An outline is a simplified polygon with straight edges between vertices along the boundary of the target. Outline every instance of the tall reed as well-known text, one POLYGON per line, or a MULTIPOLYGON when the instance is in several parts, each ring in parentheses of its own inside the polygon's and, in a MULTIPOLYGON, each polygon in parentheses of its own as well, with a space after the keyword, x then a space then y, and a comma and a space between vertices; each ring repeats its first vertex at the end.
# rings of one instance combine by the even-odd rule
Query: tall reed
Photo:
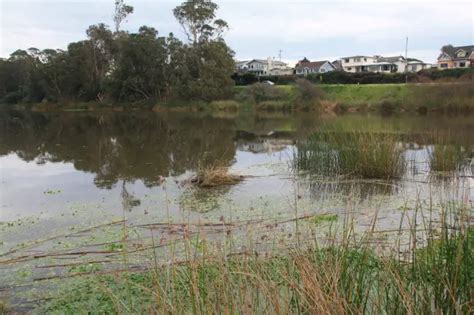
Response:
POLYGON ((294 167, 301 171, 307 171, 328 176, 347 176, 371 179, 393 179, 402 177, 405 167, 405 161, 400 147, 398 138, 395 134, 367 133, 358 131, 348 132, 328 131, 330 132, 320 132, 312 135, 307 142, 300 144, 294 158, 294 167))
POLYGON ((87 310, 96 312, 131 313, 228 313, 298 314, 303 313, 332 314, 362 313, 377 314, 467 314, 474 310, 472 297, 474 292, 474 230, 468 226, 472 209, 465 203, 447 203, 439 209, 427 208, 412 209, 412 216, 405 216, 395 233, 402 233, 402 227, 408 223, 408 249, 401 245, 392 247, 393 252, 388 255, 379 255, 371 244, 378 239, 372 227, 361 236, 355 235, 350 224, 344 226, 342 231, 335 231, 326 246, 321 246, 317 239, 307 239, 306 245, 284 251, 262 253, 248 251, 235 255, 228 255, 224 251, 212 252, 204 239, 197 242, 186 241, 186 260, 182 262, 174 261, 171 265, 151 266, 145 273, 130 273, 88 278, 48 304, 46 312, 75 312, 87 310), (441 213, 438 223, 428 222, 416 223, 417 215, 436 210, 441 213), (133 303, 122 303, 131 292, 133 303), (409 255, 401 258, 398 253, 403 250, 409 255))

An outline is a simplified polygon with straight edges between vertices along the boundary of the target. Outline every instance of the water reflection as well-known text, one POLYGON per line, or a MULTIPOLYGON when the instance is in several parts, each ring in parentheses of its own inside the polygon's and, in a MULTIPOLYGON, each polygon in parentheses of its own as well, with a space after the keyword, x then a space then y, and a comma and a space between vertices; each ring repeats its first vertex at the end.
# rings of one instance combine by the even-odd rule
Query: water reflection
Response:
MULTIPOLYGON (((449 142, 470 149, 473 143, 470 130, 474 130, 474 120, 469 117, 461 117, 363 116, 321 117, 306 113, 302 115, 259 115, 252 113, 243 113, 235 117, 215 117, 201 113, 178 113, 170 114, 143 112, 111 113, 42 113, 6 111, 0 113, 0 158, 2 207, 10 211, 41 205, 40 209, 63 208, 66 202, 114 200, 108 206, 132 212, 136 209, 147 212, 151 204, 146 195, 157 194, 165 177, 169 179, 176 208, 183 208, 205 213, 219 208, 229 200, 237 201, 243 206, 254 207, 249 200, 263 195, 276 196, 289 193, 292 188, 288 164, 295 150, 313 133, 330 125, 341 130, 363 130, 369 132, 386 132, 400 134, 408 164, 406 179, 427 175, 430 170, 427 161, 427 153, 434 140, 427 135, 434 132, 449 131, 449 142), (177 181, 198 168, 213 164, 228 166, 251 177, 234 188, 227 187, 210 192, 181 188, 177 181), (46 199, 43 192, 53 188, 65 191, 57 196, 46 199)), ((389 196, 400 192, 398 184, 332 181, 311 179, 302 183, 313 201, 331 193, 345 195, 357 193, 362 199, 375 195, 389 196)))

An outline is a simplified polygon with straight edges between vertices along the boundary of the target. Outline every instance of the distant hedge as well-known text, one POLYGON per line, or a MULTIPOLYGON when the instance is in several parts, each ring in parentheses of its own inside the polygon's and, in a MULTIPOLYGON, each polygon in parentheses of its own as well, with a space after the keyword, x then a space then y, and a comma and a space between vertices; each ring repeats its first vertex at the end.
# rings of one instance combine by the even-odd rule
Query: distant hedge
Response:
POLYGON ((292 83, 294 83, 298 76, 292 75, 270 76, 262 76, 258 77, 252 73, 248 73, 240 74, 235 73, 232 77, 236 85, 240 86, 243 85, 249 85, 258 82, 271 81, 279 85, 286 85, 292 83))
MULTIPOLYGON (((373 84, 396 83, 406 83, 406 78, 404 73, 352 73, 341 71, 334 71, 320 74, 310 74, 304 78, 316 84, 373 84)), ((452 79, 467 78, 472 80, 472 76, 474 72, 474 68, 468 68, 464 69, 448 69, 444 70, 432 69, 423 70, 417 73, 408 73, 407 77, 409 82, 418 82, 433 81, 441 79, 452 79)), ((299 77, 295 75, 273 76, 265 76, 257 77, 250 73, 240 75, 236 74, 232 77, 237 85, 247 85, 252 84, 258 81, 263 81, 268 80, 280 85, 285 85, 293 83, 299 77)))
POLYGON ((471 79, 474 72, 474 68, 458 68, 456 69, 444 69, 446 70, 431 69, 423 70, 417 73, 418 77, 425 77, 434 80, 446 78, 458 78, 471 75, 471 79))

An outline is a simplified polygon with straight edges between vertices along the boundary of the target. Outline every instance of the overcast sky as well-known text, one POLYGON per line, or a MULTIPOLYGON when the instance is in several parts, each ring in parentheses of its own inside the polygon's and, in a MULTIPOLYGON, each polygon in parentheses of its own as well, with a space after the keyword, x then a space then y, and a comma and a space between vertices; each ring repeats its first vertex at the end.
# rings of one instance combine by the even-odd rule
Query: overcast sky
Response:
MULTIPOLYGON (((412 0, 344 1, 242 0, 238 1, 218 0, 220 8, 218 15, 229 23, 230 29, 226 35, 226 40, 236 53, 236 59, 266 58, 270 56, 278 57, 279 50, 282 50, 282 59, 292 63, 304 57, 314 60, 329 60, 352 55, 404 55, 406 35, 409 39, 408 50, 410 57, 420 58, 427 62, 434 62, 438 56, 440 47, 445 44, 462 45, 474 44, 474 6, 471 0, 452 0, 434 1, 412 0)), ((18 48, 25 49, 32 47, 65 49, 69 42, 85 39, 85 30, 89 25, 103 22, 112 26, 114 0, 1 0, 1 21, 0 56, 5 57, 18 48)), ((172 9, 182 1, 162 0, 129 0, 125 2, 134 6, 135 11, 124 26, 125 30, 136 31, 142 24, 156 27, 162 36, 171 32, 184 40, 184 35, 172 14, 172 9)))

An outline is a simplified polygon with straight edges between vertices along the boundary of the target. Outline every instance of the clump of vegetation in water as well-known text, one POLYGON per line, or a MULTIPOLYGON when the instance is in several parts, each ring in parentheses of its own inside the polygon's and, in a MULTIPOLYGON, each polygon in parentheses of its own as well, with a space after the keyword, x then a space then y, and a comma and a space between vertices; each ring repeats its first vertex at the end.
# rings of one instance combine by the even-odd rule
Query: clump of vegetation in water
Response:
POLYGON ((461 169, 467 158, 467 152, 460 146, 452 144, 437 144, 432 149, 429 154, 429 162, 431 171, 444 172, 449 172, 462 170, 461 169))
POLYGON ((431 170, 437 172, 449 172, 462 171, 463 167, 467 165, 471 154, 469 144, 473 140, 468 138, 466 142, 462 145, 453 140, 448 134, 435 134, 432 139, 435 144, 430 150, 428 159, 431 170))
POLYGON ((191 178, 190 182, 198 186, 198 187, 207 188, 222 186, 227 185, 233 185, 238 183, 244 178, 238 175, 230 174, 227 167, 221 166, 208 166, 199 168, 195 176, 191 178))
POLYGON ((321 215, 316 215, 308 219, 308 221, 316 225, 318 225, 325 222, 334 222, 338 220, 338 215, 336 214, 319 214, 321 215))
MULTIPOLYGON (((188 240, 190 256, 189 260, 176 264, 152 267, 143 273, 118 272, 112 275, 105 275, 86 278, 50 301, 43 310, 47 312, 70 313, 89 311, 100 313, 258 313, 293 314, 309 313, 320 314, 345 314, 349 313, 390 314, 394 313, 421 314, 437 313, 442 314, 469 313, 472 309, 472 295, 474 291, 474 230, 466 227, 468 221, 460 220, 454 229, 449 220, 446 214, 438 230, 425 225, 423 232, 427 235, 426 247, 418 249, 413 241, 409 257, 403 261, 397 253, 389 257, 378 256, 369 246, 372 236, 369 231, 363 241, 354 241, 349 229, 340 243, 335 241, 323 248, 315 245, 265 257, 248 253, 244 255, 222 256, 209 255, 204 246, 198 250, 203 256, 196 257, 193 253, 201 246, 188 240)), ((466 207, 455 215, 458 219, 467 218, 466 207)), ((417 228, 414 224, 409 234, 417 236, 417 228)))
POLYGON ((306 143, 299 144, 298 149, 294 158, 294 165, 296 169, 303 171, 307 171, 328 176, 347 176, 374 179, 395 179, 401 177, 405 169, 405 162, 402 151, 398 145, 398 137, 393 134, 385 134, 367 133, 356 131, 352 132, 320 132, 312 135, 306 143))

